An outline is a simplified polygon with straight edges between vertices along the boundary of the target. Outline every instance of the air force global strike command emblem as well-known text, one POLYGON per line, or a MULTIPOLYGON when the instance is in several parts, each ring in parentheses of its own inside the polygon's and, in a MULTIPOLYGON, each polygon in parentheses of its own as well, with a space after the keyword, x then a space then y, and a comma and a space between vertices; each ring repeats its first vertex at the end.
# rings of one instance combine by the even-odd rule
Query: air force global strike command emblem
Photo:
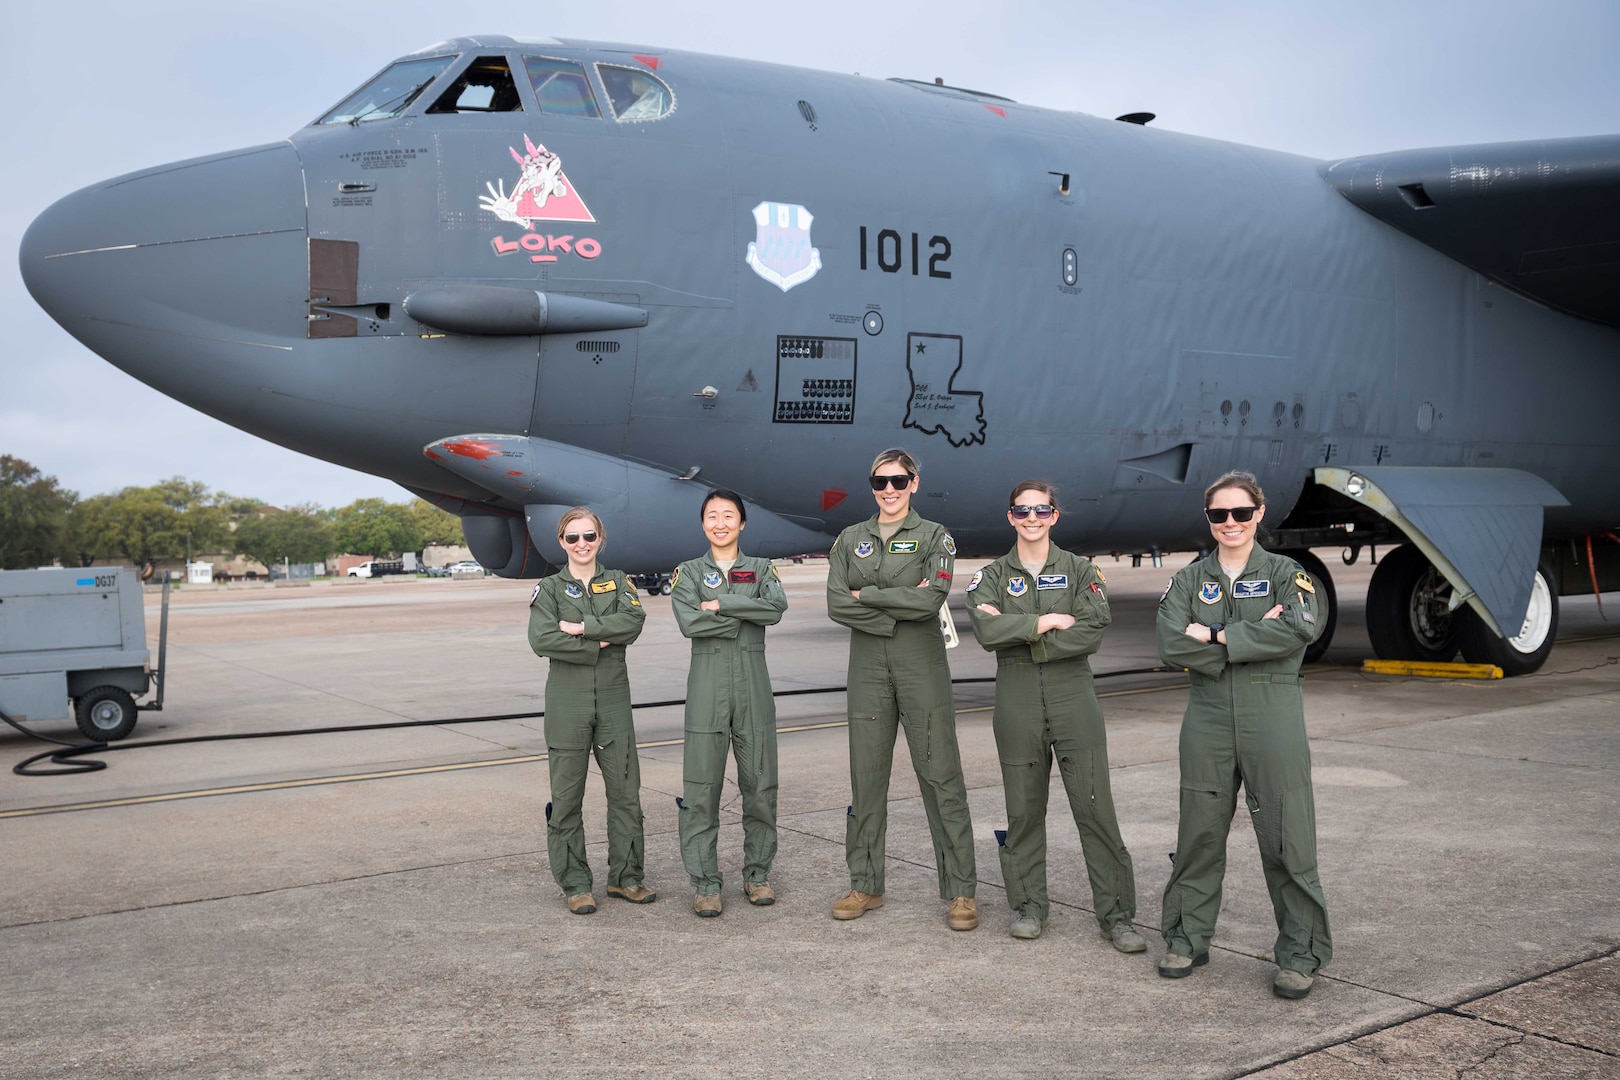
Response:
POLYGON ((1214 604, 1220 602, 1223 593, 1218 582, 1204 582, 1200 588, 1199 599, 1206 604, 1214 604))
POLYGON ((858 543, 854 549, 854 553, 857 558, 866 558, 872 555, 873 551, 873 546, 871 542, 863 540, 858 543))
POLYGON ((811 245, 811 226, 814 216, 802 205, 761 202, 752 211, 756 224, 756 239, 747 246, 746 262, 760 277, 777 286, 784 292, 814 277, 821 267, 819 251, 811 245))
POLYGON ((715 571, 705 573, 703 580, 704 586, 710 589, 716 589, 721 585, 722 581, 720 573, 715 571))

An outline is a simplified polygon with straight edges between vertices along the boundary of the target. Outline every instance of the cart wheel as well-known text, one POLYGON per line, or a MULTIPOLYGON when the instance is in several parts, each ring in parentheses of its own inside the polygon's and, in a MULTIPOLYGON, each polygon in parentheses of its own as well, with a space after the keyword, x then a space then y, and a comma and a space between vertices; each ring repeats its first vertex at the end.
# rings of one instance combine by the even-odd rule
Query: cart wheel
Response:
POLYGON ((110 742, 126 738, 135 726, 138 715, 134 698, 122 688, 101 685, 80 696, 77 703, 76 716, 77 725, 83 736, 101 742, 110 742))

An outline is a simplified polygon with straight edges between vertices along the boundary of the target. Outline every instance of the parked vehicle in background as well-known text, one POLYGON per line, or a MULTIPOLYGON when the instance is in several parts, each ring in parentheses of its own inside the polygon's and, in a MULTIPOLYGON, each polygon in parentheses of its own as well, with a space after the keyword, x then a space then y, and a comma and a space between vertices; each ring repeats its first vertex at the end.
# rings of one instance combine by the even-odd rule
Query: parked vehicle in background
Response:
POLYGON ((368 578, 372 577, 374 561, 368 561, 349 568, 347 572, 347 577, 352 578, 368 578))
POLYGON ((475 561, 461 561, 449 565, 448 569, 452 577, 485 576, 487 572, 481 564, 475 561))
POLYGON ((429 566, 425 567, 424 571, 427 576, 431 578, 447 578, 451 576, 451 569, 449 565, 441 566, 429 566))

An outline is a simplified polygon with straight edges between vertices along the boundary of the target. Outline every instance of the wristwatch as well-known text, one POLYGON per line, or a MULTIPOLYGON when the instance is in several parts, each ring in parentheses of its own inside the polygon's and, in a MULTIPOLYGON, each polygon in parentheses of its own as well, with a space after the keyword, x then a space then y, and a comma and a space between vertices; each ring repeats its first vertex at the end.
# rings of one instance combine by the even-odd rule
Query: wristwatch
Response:
POLYGON ((1209 643, 1218 645, 1217 634, 1225 628, 1225 624, 1221 622, 1216 622, 1209 625, 1209 643))

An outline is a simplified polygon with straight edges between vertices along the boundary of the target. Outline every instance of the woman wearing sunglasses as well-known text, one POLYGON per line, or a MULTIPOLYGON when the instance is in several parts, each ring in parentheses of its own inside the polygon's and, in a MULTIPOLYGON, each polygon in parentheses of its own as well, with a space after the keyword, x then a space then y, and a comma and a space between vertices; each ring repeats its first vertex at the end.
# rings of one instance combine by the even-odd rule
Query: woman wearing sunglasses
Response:
POLYGON ((1292 559, 1265 551, 1255 540, 1265 510, 1263 494, 1253 474, 1233 472, 1220 477, 1205 493, 1205 511, 1215 543, 1215 552, 1177 572, 1161 599, 1157 619, 1158 648, 1166 663, 1189 670, 1191 685, 1180 737, 1180 810, 1175 862, 1164 896, 1162 927, 1168 953, 1157 969, 1164 977, 1181 978, 1206 962, 1220 906, 1228 835, 1239 782, 1243 786, 1278 927, 1274 956, 1279 968, 1272 987, 1276 995, 1297 1000, 1309 994, 1315 972, 1329 961, 1332 951, 1324 894, 1318 876, 1310 757, 1304 720, 1299 669, 1305 649, 1317 637, 1323 620, 1313 579, 1292 559))
POLYGON ((574 507, 564 514, 556 531, 568 560, 565 569, 537 583, 530 602, 529 641, 534 652, 551 660, 545 690, 544 734, 547 745, 552 802, 547 806, 547 844, 550 867, 572 913, 586 915, 596 911, 590 868, 586 860, 582 808, 589 758, 593 747, 603 778, 607 801, 608 869, 607 893, 637 904, 655 901, 657 894, 643 883, 644 843, 639 771, 626 666, 626 647, 641 634, 646 617, 633 586, 622 572, 599 567, 596 559, 606 536, 600 519, 588 507, 574 507))
POLYGON ((1000 855, 1008 901, 1015 913, 1009 932, 1017 939, 1039 938, 1048 918, 1046 816, 1051 769, 1055 757, 1081 839, 1097 919, 1103 936, 1123 953, 1145 952, 1147 944, 1134 927, 1135 890, 1132 860, 1122 840, 1112 800, 1105 730, 1088 659, 1099 647, 1110 617, 1103 576, 1091 561, 1050 543, 1049 533, 1060 517, 1053 486, 1042 481, 1026 481, 1013 488, 1008 517, 1017 537, 1012 551, 974 574, 967 587, 969 611, 978 641, 998 657, 993 727, 1004 781, 1008 823, 1000 855))
POLYGON ((949 594, 956 547, 944 527, 921 517, 910 505, 919 486, 917 461, 903 449, 889 449, 876 456, 870 476, 878 513, 842 532, 829 553, 828 616, 851 629, 847 697, 852 803, 846 823, 846 857, 852 890, 833 904, 834 919, 854 919, 883 904, 887 799, 897 727, 903 726, 932 836, 941 899, 949 901, 947 924, 952 930, 972 930, 978 925, 973 837, 956 734, 951 679, 938 615, 949 594))

